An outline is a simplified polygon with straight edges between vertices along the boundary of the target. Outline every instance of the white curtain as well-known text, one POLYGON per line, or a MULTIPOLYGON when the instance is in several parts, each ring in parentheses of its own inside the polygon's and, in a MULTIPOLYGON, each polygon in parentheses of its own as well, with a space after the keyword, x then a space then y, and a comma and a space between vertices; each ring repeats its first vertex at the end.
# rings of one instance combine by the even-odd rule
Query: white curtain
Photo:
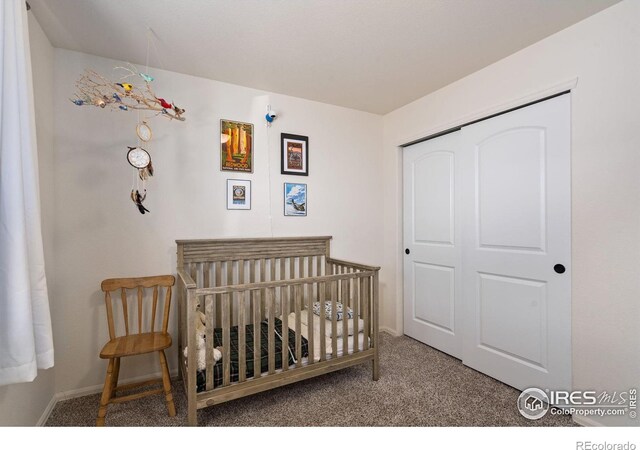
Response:
POLYGON ((1 0, 0 5, 0 284, 0 385, 31 381, 37 376, 37 370, 53 367, 53 345, 41 230, 35 119, 27 15, 24 0, 1 0))

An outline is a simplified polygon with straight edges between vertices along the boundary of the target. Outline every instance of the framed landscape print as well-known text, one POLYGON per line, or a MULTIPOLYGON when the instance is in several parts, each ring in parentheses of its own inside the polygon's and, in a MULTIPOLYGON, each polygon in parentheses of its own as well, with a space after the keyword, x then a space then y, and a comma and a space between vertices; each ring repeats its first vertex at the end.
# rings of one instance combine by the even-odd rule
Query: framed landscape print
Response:
POLYGON ((282 133, 281 136, 281 174, 308 176, 308 137, 304 136, 282 133))
POLYGON ((247 210, 251 209, 251 181, 247 180, 227 179, 227 210, 247 210))
POLYGON ((284 216, 307 216, 307 185, 298 183, 284 183, 284 216))
POLYGON ((221 171, 253 172, 253 124, 222 119, 220 124, 221 140, 221 171))

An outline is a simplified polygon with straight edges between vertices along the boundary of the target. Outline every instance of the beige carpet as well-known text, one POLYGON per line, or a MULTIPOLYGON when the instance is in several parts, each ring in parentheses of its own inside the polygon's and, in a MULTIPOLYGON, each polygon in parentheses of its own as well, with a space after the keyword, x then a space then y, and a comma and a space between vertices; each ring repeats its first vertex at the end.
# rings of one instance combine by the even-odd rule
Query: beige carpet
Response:
MULTIPOLYGON (((528 420, 521 416, 516 407, 519 391, 462 365, 460 361, 407 337, 395 337, 381 333, 381 374, 379 382, 372 381, 370 363, 350 368, 259 394, 198 411, 198 418, 200 426, 573 426, 570 417, 547 416, 537 421, 528 420)), ((138 401, 109 406, 106 422, 106 426, 186 426, 186 399, 181 382, 175 381, 174 388, 177 416, 168 418, 163 396, 151 396, 138 401)), ((94 426, 100 398, 97 394, 60 402, 56 406, 45 426, 94 426)))

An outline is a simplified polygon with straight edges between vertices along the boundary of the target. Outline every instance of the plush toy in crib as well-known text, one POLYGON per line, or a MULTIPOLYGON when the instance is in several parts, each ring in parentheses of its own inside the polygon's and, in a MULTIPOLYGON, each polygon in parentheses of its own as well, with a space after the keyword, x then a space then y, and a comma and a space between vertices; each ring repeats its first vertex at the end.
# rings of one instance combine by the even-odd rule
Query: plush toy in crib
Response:
MULTIPOLYGON (((205 341, 206 327, 206 318, 205 314, 198 310, 199 319, 196 325, 196 342, 198 365, 198 370, 205 370, 206 366, 205 341)), ((216 347, 213 351, 214 363, 222 358, 222 347, 216 347)), ((188 354, 188 347, 185 347, 183 352, 186 358, 188 354)))

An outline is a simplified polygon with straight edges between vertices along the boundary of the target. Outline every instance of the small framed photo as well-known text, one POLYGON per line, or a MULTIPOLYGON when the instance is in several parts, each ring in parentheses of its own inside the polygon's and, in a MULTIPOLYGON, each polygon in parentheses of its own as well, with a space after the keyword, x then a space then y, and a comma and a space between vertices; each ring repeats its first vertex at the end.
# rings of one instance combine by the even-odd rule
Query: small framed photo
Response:
POLYGON ((307 185, 298 183, 284 183, 284 216, 307 216, 307 185))
POLYGON ((297 135, 281 133, 281 174, 308 176, 309 170, 308 163, 308 137, 297 135))
POLYGON ((220 154, 221 156, 221 171, 253 172, 253 124, 227 120, 220 120, 221 144, 220 154))
POLYGON ((227 210, 251 210, 251 181, 249 180, 227 179, 227 210))

